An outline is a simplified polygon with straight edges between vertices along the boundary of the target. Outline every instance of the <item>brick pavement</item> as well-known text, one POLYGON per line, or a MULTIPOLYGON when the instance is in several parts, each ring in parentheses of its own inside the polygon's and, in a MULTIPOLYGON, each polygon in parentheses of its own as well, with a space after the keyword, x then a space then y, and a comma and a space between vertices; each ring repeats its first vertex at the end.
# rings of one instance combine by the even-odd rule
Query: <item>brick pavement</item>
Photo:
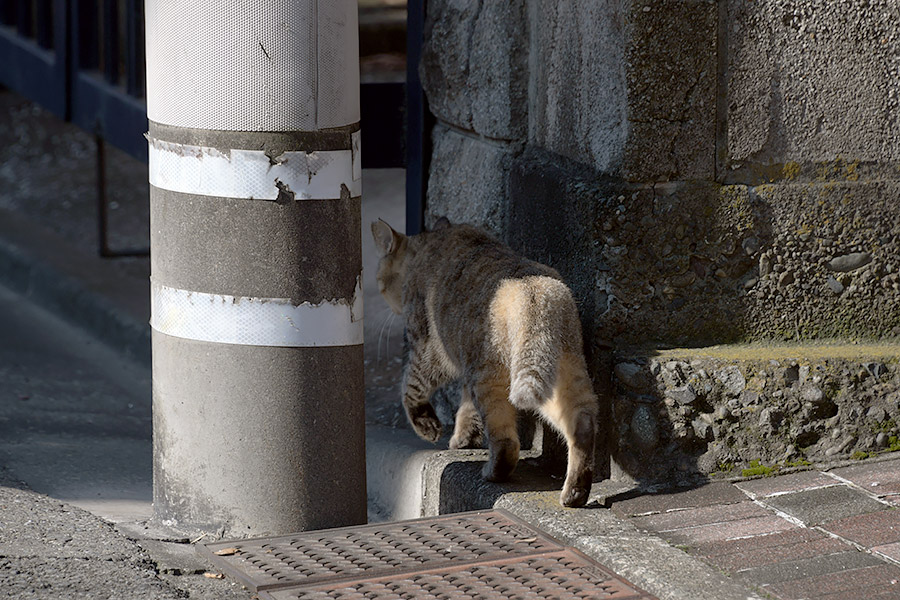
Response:
POLYGON ((690 490, 613 501, 612 510, 644 530, 654 533, 760 592, 778 600, 844 600, 900 598, 900 491, 900 456, 822 471, 814 470, 739 482, 715 482, 690 490))

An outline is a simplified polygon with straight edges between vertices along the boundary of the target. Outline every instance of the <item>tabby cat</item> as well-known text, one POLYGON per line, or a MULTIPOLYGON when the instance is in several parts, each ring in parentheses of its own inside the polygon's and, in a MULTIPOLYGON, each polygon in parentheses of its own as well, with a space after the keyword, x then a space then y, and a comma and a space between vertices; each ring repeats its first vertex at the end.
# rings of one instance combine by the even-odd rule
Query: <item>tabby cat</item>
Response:
POLYGON ((371 224, 379 261, 377 276, 379 290, 395 313, 404 315, 410 351, 403 384, 403 406, 413 428, 421 438, 434 442, 441 436, 441 425, 429 400, 435 389, 458 378, 463 391, 450 448, 472 447, 480 441, 482 422, 490 456, 482 475, 489 481, 505 481, 516 467, 519 451, 515 409, 537 411, 564 436, 568 446, 568 469, 560 500, 564 506, 576 507, 585 505, 591 489, 598 403, 589 379, 583 354, 580 320, 571 292, 554 269, 523 258, 479 228, 469 225, 452 225, 442 218, 433 231, 411 236, 402 235, 380 220, 371 224))

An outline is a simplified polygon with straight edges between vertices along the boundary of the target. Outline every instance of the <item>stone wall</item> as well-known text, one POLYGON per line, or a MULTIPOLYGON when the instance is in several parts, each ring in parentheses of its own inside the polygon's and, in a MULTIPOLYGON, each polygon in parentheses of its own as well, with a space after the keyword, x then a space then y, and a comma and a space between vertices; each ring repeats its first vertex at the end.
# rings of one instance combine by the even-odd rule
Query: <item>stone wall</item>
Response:
POLYGON ((759 341, 896 340, 900 333, 900 6, 892 0, 802 0, 791 3, 769 0, 512 0, 501 4, 484 0, 429 0, 422 75, 429 101, 437 120, 426 210, 427 226, 440 216, 484 225, 524 254, 558 268, 571 284, 581 307, 589 353, 596 358, 608 346, 623 350, 759 341))
POLYGON ((613 457, 623 472, 635 479, 654 482, 688 480, 699 474, 706 476, 766 475, 780 470, 849 459, 863 459, 883 452, 900 450, 900 370, 896 354, 885 353, 884 348, 833 345, 801 348, 720 348, 695 352, 669 351, 649 356, 619 355, 615 368, 617 388, 613 405, 614 436, 613 457))
POLYGON ((694 0, 516 0, 499 4, 481 0, 432 0, 429 4, 422 80, 437 120, 426 213, 429 225, 438 215, 484 225, 527 254, 561 268, 579 289, 592 335, 626 344, 653 342, 678 345, 765 339, 882 338, 900 335, 900 7, 893 1, 836 3, 812 0, 797 3, 694 0))

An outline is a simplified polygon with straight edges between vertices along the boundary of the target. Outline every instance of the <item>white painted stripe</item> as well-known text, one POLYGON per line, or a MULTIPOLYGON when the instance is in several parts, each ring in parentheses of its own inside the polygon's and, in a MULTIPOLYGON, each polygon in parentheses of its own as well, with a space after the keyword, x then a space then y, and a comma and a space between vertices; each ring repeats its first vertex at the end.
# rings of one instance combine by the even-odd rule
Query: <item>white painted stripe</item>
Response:
POLYGON ((158 332, 177 337, 203 341, 241 345, 290 347, 345 346, 363 344, 363 295, 358 278, 354 297, 348 300, 330 300, 318 304, 304 303, 295 306, 290 299, 242 297, 220 294, 213 294, 173 288, 151 281, 151 326, 158 332))
MULTIPOLYGON (((271 160, 263 151, 224 149, 180 144, 149 138, 149 182, 158 188, 178 192, 208 196, 276 200, 281 191, 292 192, 294 199, 340 199, 343 185, 348 188, 352 197, 360 196, 362 191, 361 172, 359 168, 360 154, 351 149, 347 150, 309 152, 295 151, 286 152, 271 160)), ((358 131, 355 140, 359 142, 358 131)))

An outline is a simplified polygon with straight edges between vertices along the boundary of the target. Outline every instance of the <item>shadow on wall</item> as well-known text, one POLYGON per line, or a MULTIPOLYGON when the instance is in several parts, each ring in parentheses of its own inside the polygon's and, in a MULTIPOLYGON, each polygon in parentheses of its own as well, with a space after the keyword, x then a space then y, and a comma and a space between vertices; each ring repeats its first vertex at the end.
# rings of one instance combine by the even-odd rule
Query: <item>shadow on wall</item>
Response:
MULTIPOLYGON (((709 372, 702 377, 685 361, 684 381, 672 383, 672 389, 684 389, 692 376, 711 389, 694 389, 683 401, 667 407, 655 381, 623 387, 622 374, 616 373, 617 390, 611 386, 612 350, 650 358, 656 348, 685 348, 753 341, 801 341, 821 339, 879 339, 900 336, 900 289, 898 278, 900 247, 900 182, 866 177, 860 165, 840 160, 805 168, 797 164, 777 165, 747 177, 759 184, 725 185, 702 181, 636 185, 617 178, 601 177, 581 165, 532 147, 516 160, 510 172, 506 239, 517 251, 559 269, 579 299, 587 351, 600 397, 615 398, 610 407, 608 440, 614 462, 628 474, 650 485, 664 481, 688 482, 717 469, 709 450, 728 423, 713 398, 747 400, 744 388, 732 395, 715 393, 729 384, 709 372)), ((657 374, 640 374, 653 381, 657 374)))

